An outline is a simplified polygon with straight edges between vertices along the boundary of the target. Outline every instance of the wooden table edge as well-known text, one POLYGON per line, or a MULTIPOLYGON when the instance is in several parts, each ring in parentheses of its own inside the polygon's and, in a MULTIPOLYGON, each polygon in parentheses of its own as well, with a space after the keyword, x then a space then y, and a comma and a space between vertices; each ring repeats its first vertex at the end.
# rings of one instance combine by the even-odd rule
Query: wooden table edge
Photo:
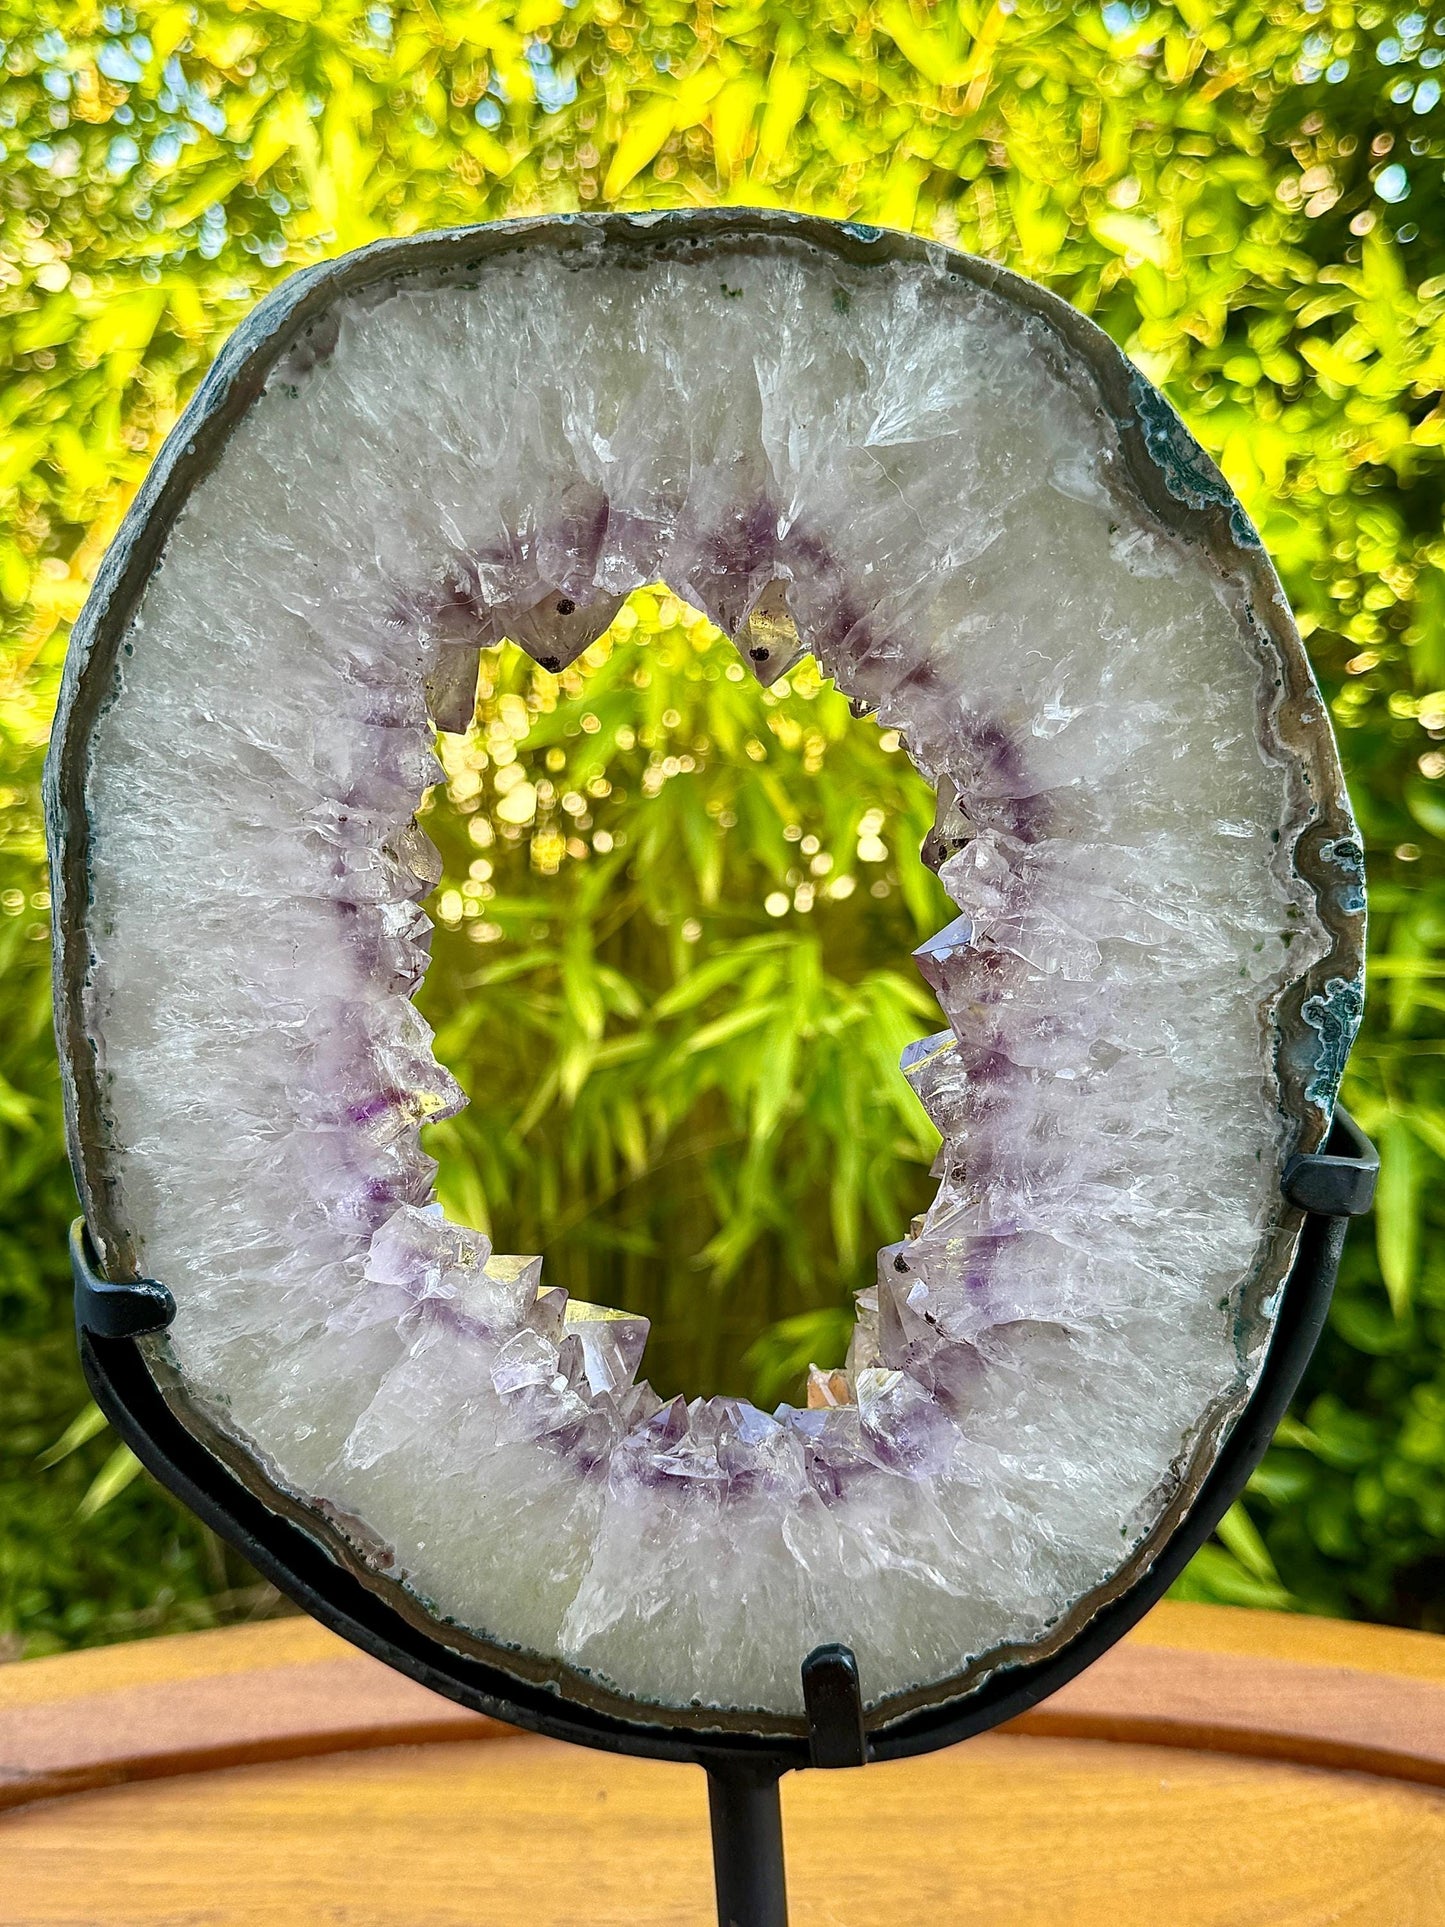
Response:
POLYGON ((1034 1711, 996 1729, 1000 1734, 1151 1746, 1269 1761, 1336 1772, 1346 1772, 1416 1784, 1445 1787, 1445 1758, 1395 1745, 1382 1736, 1376 1743, 1311 1731, 1279 1731, 1239 1724, 1210 1724, 1164 1714, 1132 1715, 1123 1710, 1111 1716, 1073 1715, 1062 1709, 1034 1711))
MULTIPOLYGON (((244 1630, 229 1647, 224 1632, 149 1642, 146 1652, 118 1648, 114 1660, 93 1652, 0 1670, 0 1810, 138 1781, 350 1752, 517 1737, 517 1730, 454 1706, 325 1633, 285 1621, 244 1630)), ((1165 1605, 1140 1630, 1052 1698, 997 1730, 1005 1735, 1150 1745, 1245 1757, 1445 1787, 1445 1640, 1417 1634, 1406 1647, 1371 1637, 1377 1629, 1339 1625, 1301 1634, 1303 1663, 1280 1656, 1284 1616, 1165 1605)))
POLYGON ((147 1780, 195 1775, 242 1767, 395 1747, 477 1742, 525 1737, 518 1729, 478 1717, 474 1725, 456 1720, 374 1723, 329 1731, 280 1731, 259 1738, 178 1744, 164 1749, 85 1760, 66 1765, 42 1766, 31 1773, 7 1759, 0 1763, 0 1812, 35 1803, 147 1780))

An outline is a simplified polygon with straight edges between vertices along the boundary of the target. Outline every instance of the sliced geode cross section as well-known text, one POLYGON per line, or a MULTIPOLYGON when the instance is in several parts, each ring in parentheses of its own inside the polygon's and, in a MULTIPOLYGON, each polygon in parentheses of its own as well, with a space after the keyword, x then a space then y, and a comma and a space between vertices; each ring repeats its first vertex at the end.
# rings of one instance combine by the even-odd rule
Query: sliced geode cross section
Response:
POLYGON ((1050 296, 989 265, 895 236, 790 217, 726 214, 537 221, 385 244, 293 278, 240 329, 160 456, 76 630, 51 768, 59 1006, 76 1166, 91 1227, 111 1274, 160 1278, 180 1309, 147 1356, 183 1419, 368 1578, 455 1639, 593 1704, 786 1724, 798 1713, 800 1659, 823 1640, 849 1643, 880 1721, 1057 1643, 1146 1564, 1188 1505, 1258 1374, 1299 1226, 1280 1194, 1284 1158, 1320 1145, 1359 1004, 1360 857, 1325 716, 1275 577, 1238 505, 1168 408, 1096 329, 1050 296), (906 1052, 903 1069, 942 1134, 935 1204, 879 1261, 844 1370, 816 1374, 809 1409, 660 1398, 638 1379, 646 1326, 543 1284, 539 1259, 502 1256, 439 1214, 418 1129, 462 1102, 409 998, 425 970, 435 856, 413 814, 437 772, 432 731, 466 725, 480 647, 509 635, 551 669, 573 660, 636 585, 661 579, 727 629, 765 680, 801 650, 903 742, 941 799, 927 851, 960 914, 917 953, 949 1026, 906 1052))

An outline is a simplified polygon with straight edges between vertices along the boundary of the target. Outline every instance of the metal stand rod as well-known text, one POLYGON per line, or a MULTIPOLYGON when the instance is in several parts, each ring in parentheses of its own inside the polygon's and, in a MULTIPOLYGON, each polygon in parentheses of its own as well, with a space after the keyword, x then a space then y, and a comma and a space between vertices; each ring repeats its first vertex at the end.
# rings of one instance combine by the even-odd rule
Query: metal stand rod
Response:
POLYGON ((778 1769, 761 1767, 755 1770, 722 1762, 707 1769, 717 1908, 719 1927, 787 1927, 787 1899, 778 1769))

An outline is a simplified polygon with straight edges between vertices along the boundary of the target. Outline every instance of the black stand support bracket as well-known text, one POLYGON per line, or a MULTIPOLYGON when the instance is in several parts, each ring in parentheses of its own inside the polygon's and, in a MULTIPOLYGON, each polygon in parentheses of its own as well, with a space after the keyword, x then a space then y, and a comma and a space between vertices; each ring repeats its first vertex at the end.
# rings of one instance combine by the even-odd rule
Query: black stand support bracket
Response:
POLYGON ((809 1764, 815 1768, 835 1769, 861 1767, 868 1762, 868 1747, 858 1665, 851 1648, 841 1644, 828 1644, 815 1649, 803 1663, 801 1672, 809 1735, 809 1764))
POLYGON ((846 1644, 820 1645, 801 1664, 807 1741, 634 1722, 568 1703, 421 1630, 338 1563, 290 1517, 265 1505, 171 1412, 135 1339, 167 1329, 177 1311, 171 1291, 153 1279, 111 1283, 102 1277, 84 1221, 75 1224, 70 1242, 79 1351, 87 1380, 102 1411, 151 1472, 300 1606, 361 1649, 460 1704, 553 1737, 614 1751, 695 1762, 707 1770, 719 1927, 787 1927, 787 1904, 779 1782, 792 1768, 843 1769, 932 1751, 990 1729, 1049 1696, 1111 1646, 1159 1600, 1243 1489, 1293 1396, 1325 1323, 1348 1220, 1371 1208, 1379 1166, 1376 1150, 1341 1108, 1323 1152, 1289 1159, 1282 1176, 1283 1193, 1306 1217, 1260 1380, 1186 1517, 1128 1590, 1100 1610, 1077 1637, 1049 1660, 1000 1669, 964 1697, 869 1732, 857 1659, 846 1644))
POLYGON ((69 1244, 74 1290, 74 1307, 78 1333, 105 1340, 126 1340, 167 1329, 177 1313, 174 1297, 165 1285, 148 1279, 111 1283, 100 1277, 96 1257, 84 1219, 77 1219, 71 1229, 69 1244))

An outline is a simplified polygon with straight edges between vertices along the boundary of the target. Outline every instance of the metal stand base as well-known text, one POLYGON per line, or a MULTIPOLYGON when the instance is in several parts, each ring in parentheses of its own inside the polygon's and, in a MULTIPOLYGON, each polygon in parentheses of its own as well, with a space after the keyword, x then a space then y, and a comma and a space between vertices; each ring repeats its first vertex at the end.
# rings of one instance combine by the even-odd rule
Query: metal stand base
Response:
POLYGON ((586 1709, 447 1643, 443 1629, 407 1615, 334 1559, 319 1539, 269 1500, 262 1481, 243 1484, 169 1407, 137 1340, 164 1330, 176 1314, 171 1293, 155 1281, 110 1282, 100 1276, 83 1220, 74 1226, 71 1245, 79 1351, 87 1380, 104 1414, 151 1472, 304 1609, 365 1651, 462 1705, 559 1739, 642 1756, 695 1762, 707 1770, 719 1927, 786 1927, 787 1904, 779 1781, 793 1767, 846 1768, 924 1753, 988 1730, 1055 1691, 1123 1635, 1163 1594, 1245 1485, 1295 1391, 1325 1320, 1348 1219, 1369 1209, 1378 1169, 1378 1154, 1346 1113, 1337 1109, 1331 1140, 1321 1153, 1293 1157, 1283 1172, 1283 1193, 1306 1217, 1261 1379, 1187 1516, 1125 1593, 1101 1608, 1069 1645, 1049 1659, 1000 1669, 958 1700, 867 1731, 856 1657, 846 1645, 819 1646, 801 1666, 807 1737, 688 1730, 660 1719, 655 1725, 586 1709))

